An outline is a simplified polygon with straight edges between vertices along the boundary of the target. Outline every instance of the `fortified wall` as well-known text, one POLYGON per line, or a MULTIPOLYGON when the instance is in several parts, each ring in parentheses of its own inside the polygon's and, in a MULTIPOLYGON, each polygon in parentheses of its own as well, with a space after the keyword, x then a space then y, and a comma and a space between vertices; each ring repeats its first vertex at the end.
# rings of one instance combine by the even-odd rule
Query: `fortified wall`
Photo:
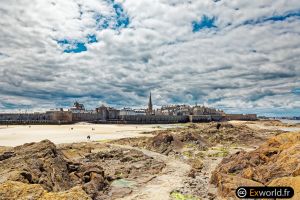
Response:
POLYGON ((7 124, 7 123, 12 124, 16 124, 31 123, 29 124, 42 123, 40 124, 46 123, 44 124, 50 123, 51 119, 51 115, 48 113, 9 113, 7 114, 0 114, 0 124, 7 124))
POLYGON ((102 114, 100 113, 72 113, 72 121, 75 122, 87 122, 103 120, 104 119, 102 114))
POLYGON ((50 115, 50 119, 48 120, 55 122, 69 123, 73 121, 73 113, 68 111, 48 111, 50 112, 46 112, 50 115))
POLYGON ((53 124, 68 123, 72 123, 72 114, 71 112, 63 111, 49 111, 45 113, 7 113, 1 114, 0 112, 0 124, 53 124))
POLYGON ((226 114, 225 117, 226 120, 240 120, 249 121, 253 121, 257 120, 257 115, 255 114, 226 114))
POLYGON ((196 122, 194 123, 201 122, 207 122, 216 121, 220 121, 224 120, 224 117, 220 115, 190 115, 189 118, 189 122, 196 122))
POLYGON ((148 124, 160 124, 177 123, 198 122, 202 122, 219 121, 223 120, 222 116, 213 115, 183 116, 152 115, 123 115, 125 116, 117 115, 103 115, 103 113, 73 113, 69 111, 51 111, 44 113, 20 114, 0 114, 0 124, 67 124, 80 122, 101 123, 109 123, 148 124))
POLYGON ((187 115, 179 116, 157 115, 120 115, 104 113, 101 112, 97 113, 73 113, 69 111, 51 111, 44 113, 32 113, 28 114, 24 113, 18 114, 17 113, 11 114, 0 114, 0 124, 67 124, 80 122, 101 123, 118 123, 141 124, 153 124, 180 123, 195 122, 193 123, 202 122, 220 121, 235 120, 245 120, 250 121, 257 120, 256 114, 249 114, 245 115, 241 114, 211 115, 187 115))
POLYGON ((189 117, 187 116, 174 116, 156 115, 124 115, 126 116, 121 116, 120 121, 123 122, 127 123, 144 124, 157 124, 174 123, 184 123, 189 122, 189 117))

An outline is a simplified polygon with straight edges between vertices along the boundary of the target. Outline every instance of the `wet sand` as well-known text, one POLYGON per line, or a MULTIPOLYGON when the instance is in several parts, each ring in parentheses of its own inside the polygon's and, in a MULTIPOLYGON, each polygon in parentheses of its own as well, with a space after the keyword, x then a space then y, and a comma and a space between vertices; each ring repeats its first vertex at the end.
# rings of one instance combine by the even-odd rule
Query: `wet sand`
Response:
POLYGON ((90 136, 90 141, 101 141, 125 138, 132 137, 147 136, 142 132, 149 132, 155 130, 160 130, 179 126, 177 125, 162 125, 158 124, 152 125, 122 125, 100 124, 74 124, 72 125, 20 125, 0 126, 0 146, 16 146, 31 142, 38 142, 45 139, 49 139, 56 144, 67 143, 80 142, 84 142, 89 141, 86 136, 90 136))
POLYGON ((266 126, 264 123, 264 121, 236 121, 232 120, 234 121, 230 121, 228 122, 234 125, 239 125, 244 124, 248 126, 249 128, 256 129, 276 130, 279 130, 289 132, 293 132, 300 131, 300 127, 295 127, 277 126, 266 126))

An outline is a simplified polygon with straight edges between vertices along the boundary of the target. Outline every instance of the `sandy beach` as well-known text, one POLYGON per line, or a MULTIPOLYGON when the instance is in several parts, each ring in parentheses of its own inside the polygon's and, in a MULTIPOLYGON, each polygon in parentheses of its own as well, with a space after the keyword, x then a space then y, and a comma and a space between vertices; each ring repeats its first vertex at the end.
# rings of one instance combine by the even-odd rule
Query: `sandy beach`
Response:
MULTIPOLYGON (((261 129, 270 130, 278 130, 290 132, 300 131, 300 127, 298 125, 293 127, 285 126, 289 124, 288 122, 291 122, 288 120, 284 122, 287 122, 287 123, 282 122, 284 123, 281 125, 266 125, 265 122, 267 121, 237 121, 233 120, 228 122, 234 125, 240 125, 244 124, 253 129, 257 130, 261 129)), ((293 125, 293 124, 297 124, 295 123, 291 123, 293 125)))
POLYGON ((0 146, 16 146, 31 142, 38 142, 45 139, 49 139, 56 144, 67 143, 80 142, 84 142, 88 141, 87 136, 91 137, 90 141, 99 141, 104 140, 119 139, 123 138, 145 136, 145 134, 141 134, 139 133, 147 132, 155 130, 160 130, 178 126, 179 125, 132 125, 98 124, 90 124, 82 123, 84 124, 60 125, 18 125, 0 126, 0 146))

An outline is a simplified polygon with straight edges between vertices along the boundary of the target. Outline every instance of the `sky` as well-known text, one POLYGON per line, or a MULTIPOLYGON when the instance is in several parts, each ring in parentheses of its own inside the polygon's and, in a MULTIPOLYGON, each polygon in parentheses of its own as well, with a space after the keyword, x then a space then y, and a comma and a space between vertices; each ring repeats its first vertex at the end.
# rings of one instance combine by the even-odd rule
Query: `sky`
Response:
POLYGON ((300 116, 300 0, 262 0, 258 1, 214 0, 62 0, 0 0, 0 112, 14 112, 22 110, 46 110, 51 108, 68 107, 76 100, 83 103, 90 109, 103 104, 120 108, 125 106, 138 107, 146 107, 149 93, 151 90, 153 105, 158 106, 172 104, 199 104, 218 108, 230 113, 255 113, 268 116, 300 116))

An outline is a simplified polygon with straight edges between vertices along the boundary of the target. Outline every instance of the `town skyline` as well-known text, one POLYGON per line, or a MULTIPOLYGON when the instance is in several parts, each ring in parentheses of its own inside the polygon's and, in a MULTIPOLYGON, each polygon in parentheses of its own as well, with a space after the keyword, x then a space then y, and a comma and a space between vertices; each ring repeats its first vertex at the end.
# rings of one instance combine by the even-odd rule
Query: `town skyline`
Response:
POLYGON ((119 109, 103 105, 99 106, 92 110, 89 110, 85 108, 84 104, 75 101, 72 107, 69 107, 66 111, 62 108, 49 110, 45 112, 21 113, 0 113, 0 123, 9 124, 19 123, 36 124, 63 124, 83 122, 96 123, 122 123, 126 124, 129 123, 144 124, 175 123, 200 122, 205 122, 235 120, 248 120, 253 121, 257 120, 257 115, 252 113, 248 114, 238 113, 240 114, 230 114, 218 109, 197 105, 193 106, 185 105, 174 105, 162 106, 158 109, 153 108, 151 92, 150 91, 147 107, 142 109, 134 109, 126 107, 119 109))
MULTIPOLYGON (((40 109, 29 109, 31 108, 25 109, 27 108, 21 109, 17 109, 1 110, 0 108, 0 113, 27 113, 42 112, 58 110, 62 109, 66 111, 68 110, 77 103, 84 105, 84 109, 87 111, 95 111, 96 108, 102 106, 114 108, 120 110, 124 109, 141 110, 147 110, 147 107, 149 102, 145 103, 145 105, 113 105, 101 102, 101 101, 97 104, 93 105, 89 104, 84 104, 86 103, 76 100, 73 101, 73 102, 67 105, 63 106, 59 106, 40 109)), ((244 112, 234 111, 233 112, 228 109, 223 110, 223 109, 211 106, 205 103, 201 104, 200 104, 196 102, 194 104, 182 103, 177 104, 175 103, 172 104, 158 105, 153 104, 153 110, 158 110, 164 107, 181 106, 187 106, 192 107, 197 106, 216 109, 217 110, 223 111, 230 114, 240 114, 238 113, 246 114, 250 114, 254 113, 262 117, 287 117, 291 118, 295 117, 299 117, 300 115, 294 114, 296 115, 290 114, 282 114, 283 112, 279 114, 274 113, 258 112, 253 112, 254 109, 250 109, 248 113, 245 109, 244 112)), ((151 100, 152 102, 152 97, 151 100)))

